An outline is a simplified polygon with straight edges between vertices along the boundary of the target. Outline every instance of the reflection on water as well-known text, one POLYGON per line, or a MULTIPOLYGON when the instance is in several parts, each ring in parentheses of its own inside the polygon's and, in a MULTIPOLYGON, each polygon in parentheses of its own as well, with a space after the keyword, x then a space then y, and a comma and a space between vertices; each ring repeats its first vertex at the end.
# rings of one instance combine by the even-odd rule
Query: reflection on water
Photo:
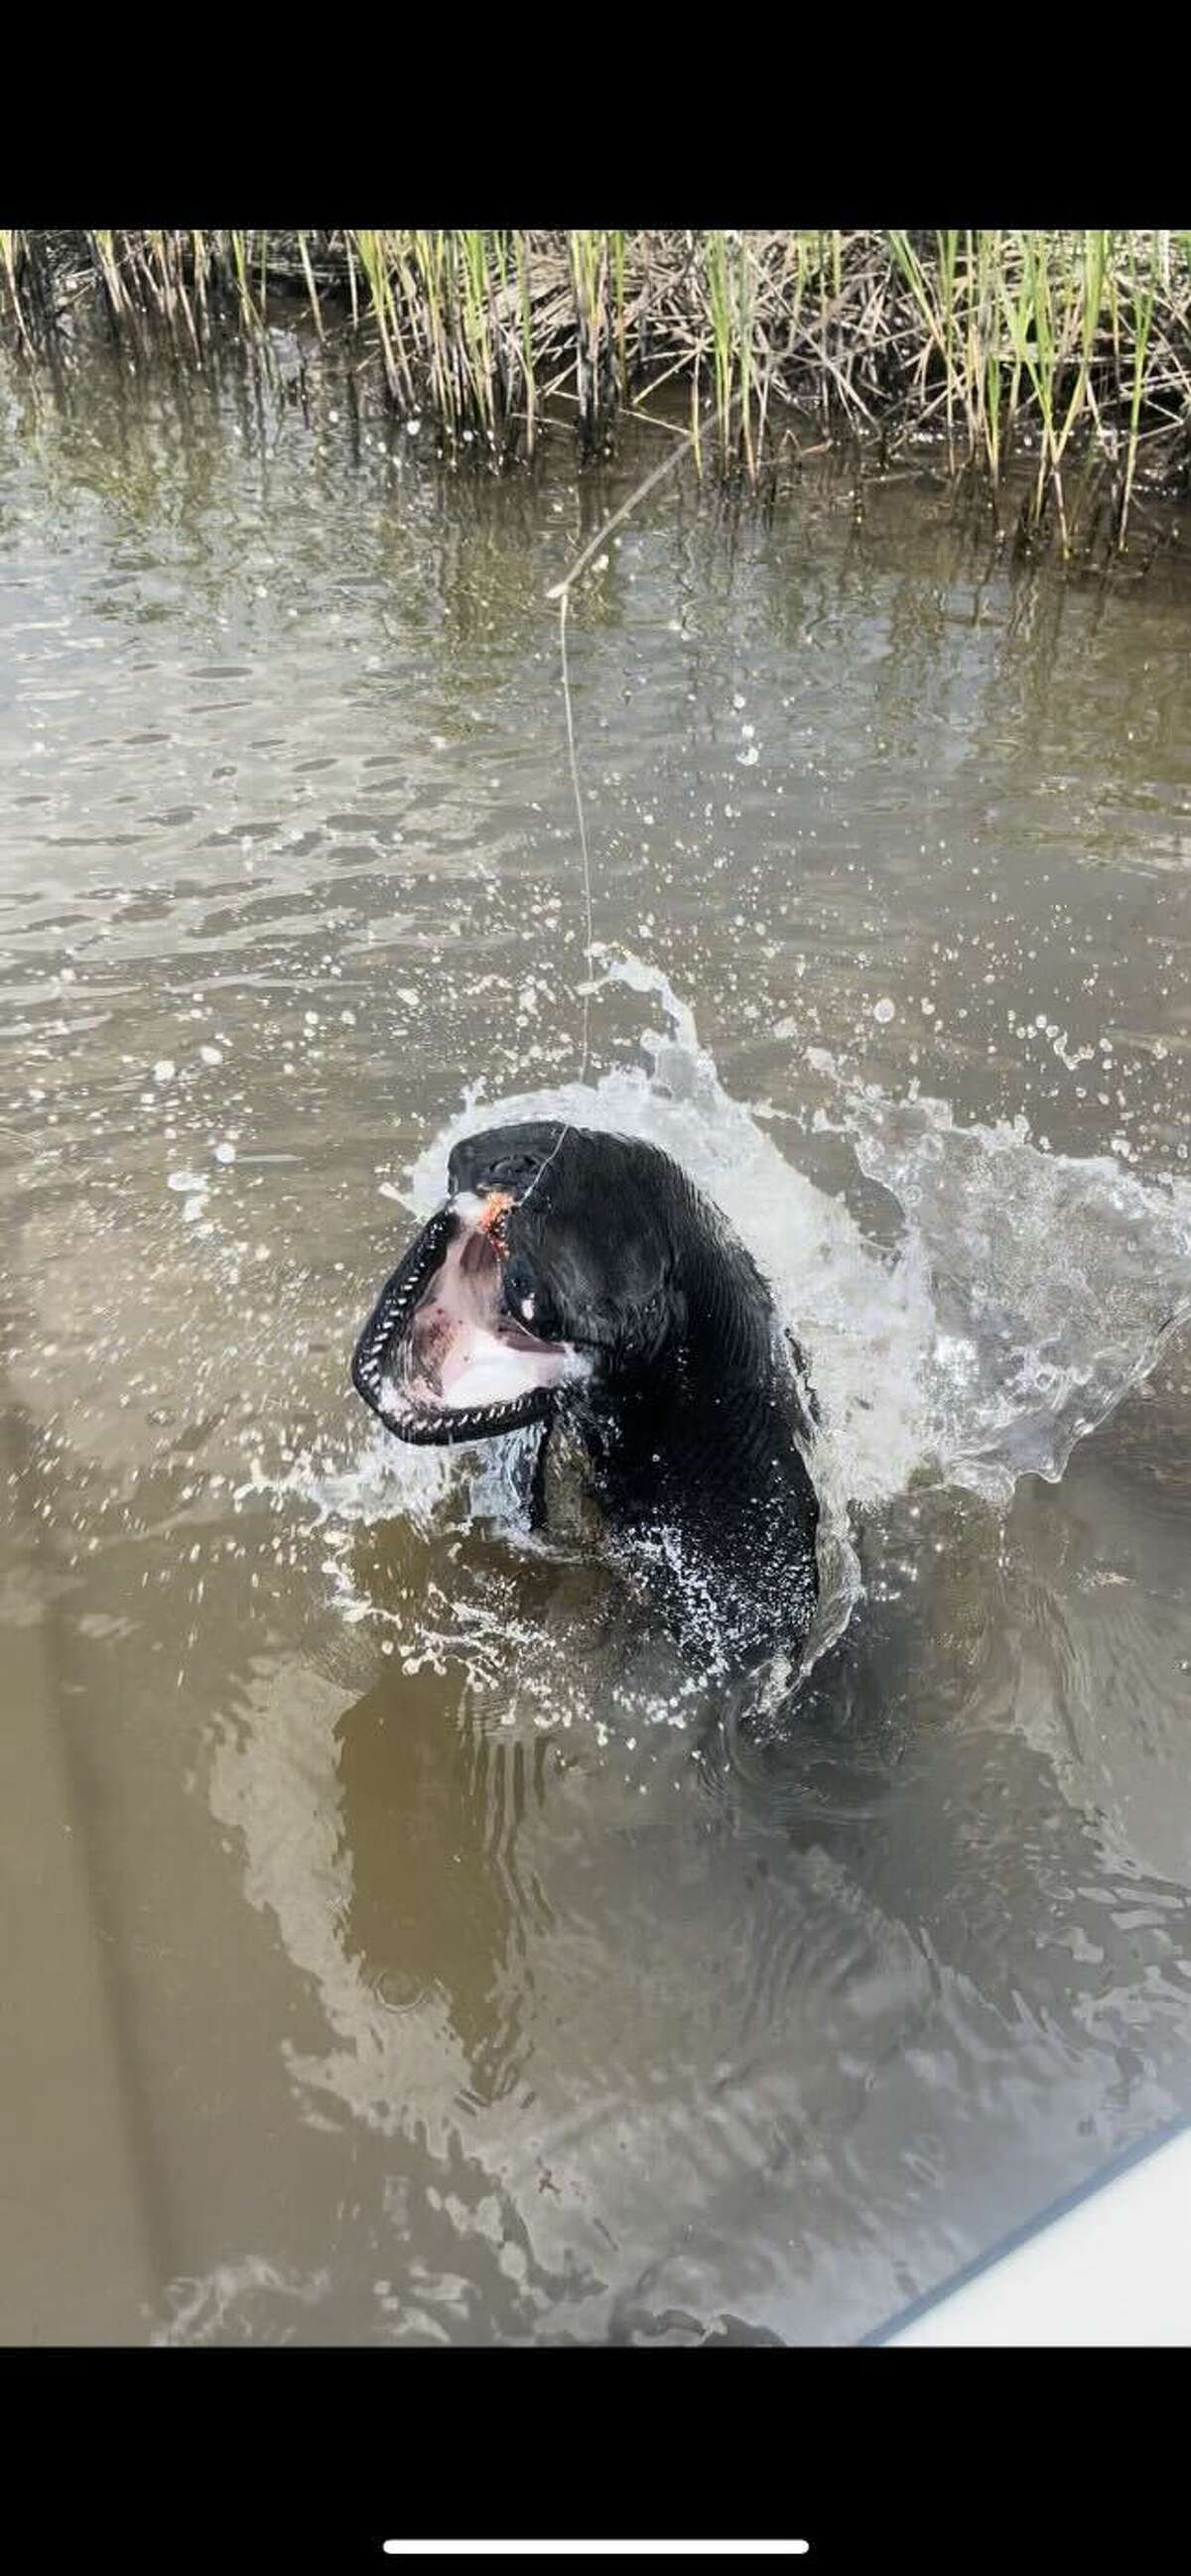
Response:
POLYGON ((665 489, 631 522, 573 615, 571 662, 602 952, 589 1097, 575 1089, 582 918, 548 586, 653 455, 635 451, 579 490, 561 451, 536 480, 444 484, 312 370, 307 407, 289 397, 281 379, 137 377, 93 355, 52 398, 17 372, 0 384, 4 1317, 6 2030, 2 2335, 72 2340, 854 2337, 1191 2099, 1188 1384, 1191 869, 1186 576, 1175 556, 1105 587, 1009 573, 929 481, 806 484, 765 522, 665 489), (796 1714, 766 1681, 713 1690, 685 1671, 578 1527, 533 1542, 517 1517, 515 1457, 399 1452, 351 1399, 346 1357, 394 1246, 440 1189, 449 1137, 515 1104, 577 1108, 668 1142, 735 1216, 810 1346, 823 1404, 829 1611, 796 1714))

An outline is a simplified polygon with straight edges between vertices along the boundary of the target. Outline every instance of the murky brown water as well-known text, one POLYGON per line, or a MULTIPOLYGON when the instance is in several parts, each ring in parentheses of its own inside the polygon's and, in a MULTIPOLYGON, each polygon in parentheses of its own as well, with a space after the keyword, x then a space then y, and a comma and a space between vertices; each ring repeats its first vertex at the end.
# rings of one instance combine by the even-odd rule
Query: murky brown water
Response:
POLYGON ((811 1345, 865 1587, 797 1725, 684 1687, 647 1617, 580 1544, 528 1547, 495 1461, 388 1453, 347 1386, 354 1330, 437 1173, 448 1129, 575 1083, 582 914, 549 585, 653 457, 657 432, 580 491, 562 450, 537 481, 447 485, 316 384, 309 412, 230 371, 218 388, 93 358, 57 402, 12 373, 0 384, 0 723, 4 1024, 4 2075, 0 2093, 0 2334, 15 2340, 695 2338, 717 2330, 853 2339, 1131 2141, 1191 2105, 1191 1350, 1163 1321, 1191 1298, 1191 581, 1174 556, 1110 586, 1007 572, 925 476, 869 489, 859 516, 841 475, 740 519, 679 483, 648 501, 571 617, 571 662, 607 981, 592 1002, 594 1112, 672 1139, 753 1236, 811 1345))

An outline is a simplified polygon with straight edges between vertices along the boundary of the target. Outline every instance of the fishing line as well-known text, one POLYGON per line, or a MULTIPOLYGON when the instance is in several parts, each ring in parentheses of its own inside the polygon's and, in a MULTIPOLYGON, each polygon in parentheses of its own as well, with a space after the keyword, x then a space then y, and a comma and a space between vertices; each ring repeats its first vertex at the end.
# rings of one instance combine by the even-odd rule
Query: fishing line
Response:
POLYGON ((593 963, 593 915, 590 860, 576 754, 566 640, 566 631, 569 590, 568 584, 561 593, 559 634, 562 683, 570 771, 574 795, 582 861, 585 914, 585 974, 582 994, 583 1004, 580 1087, 586 1083, 589 1056, 590 1010, 593 963))
MULTIPOLYGON (((676 434, 674 447, 603 523, 565 576, 546 591, 547 602, 559 602, 559 644, 561 677, 570 775, 575 805, 582 865, 585 921, 583 1001, 579 1086, 586 1084, 589 1064, 590 1014, 594 958, 593 904, 590 857, 577 760, 567 646, 567 617, 571 588, 614 531, 681 460, 684 454, 697 446, 696 433, 685 430, 676 434)), ((525 1206, 574 1126, 570 1120, 563 1125, 553 1148, 540 1166, 520 1203, 525 1206)), ((729 418, 741 400, 737 395, 730 408, 729 418)), ((710 420, 712 407, 709 403, 704 419, 710 420)))

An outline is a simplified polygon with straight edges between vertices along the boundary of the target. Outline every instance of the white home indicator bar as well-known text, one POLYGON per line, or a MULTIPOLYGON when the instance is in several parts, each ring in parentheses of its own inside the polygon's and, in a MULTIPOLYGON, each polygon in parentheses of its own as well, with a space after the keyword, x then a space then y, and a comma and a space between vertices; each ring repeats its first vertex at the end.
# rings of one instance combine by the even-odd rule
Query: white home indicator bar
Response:
POLYGON ((384 2553, 394 2556, 491 2557, 559 2555, 575 2557, 622 2556, 782 2557, 807 2555, 810 2544, 806 2539, 670 2539, 604 2540, 595 2539, 547 2540, 542 2539, 428 2540, 389 2538, 383 2542, 384 2553))

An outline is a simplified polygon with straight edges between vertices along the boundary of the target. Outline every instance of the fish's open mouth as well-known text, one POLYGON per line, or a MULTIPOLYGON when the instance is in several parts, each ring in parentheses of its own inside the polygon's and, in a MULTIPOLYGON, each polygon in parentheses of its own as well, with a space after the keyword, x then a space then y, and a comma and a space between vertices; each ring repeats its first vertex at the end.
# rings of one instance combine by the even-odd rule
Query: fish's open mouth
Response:
POLYGON ((504 1195, 462 1192, 432 1217, 384 1288, 355 1351, 352 1373, 356 1389, 391 1431, 410 1443, 441 1444, 494 1437, 550 1415, 567 1381, 586 1374, 587 1363, 572 1343, 539 1339, 505 1304, 503 1218, 512 1202, 504 1195))

